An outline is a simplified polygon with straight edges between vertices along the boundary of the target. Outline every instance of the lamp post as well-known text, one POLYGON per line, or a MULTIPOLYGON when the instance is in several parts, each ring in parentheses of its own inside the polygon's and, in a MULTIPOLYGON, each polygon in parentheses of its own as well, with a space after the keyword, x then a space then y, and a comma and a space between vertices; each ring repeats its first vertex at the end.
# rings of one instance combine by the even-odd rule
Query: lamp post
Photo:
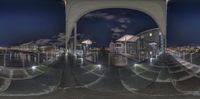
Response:
POLYGON ((86 56, 89 52, 89 48, 91 44, 92 46, 93 42, 89 39, 82 41, 81 43, 85 45, 85 50, 86 50, 85 52, 86 56))
POLYGON ((164 46, 164 38, 162 33, 160 31, 159 34, 160 41, 159 41, 161 49, 160 49, 162 53, 163 53, 165 49, 164 46))
POLYGON ((156 50, 155 52, 157 43, 155 42, 153 42, 148 44, 152 47, 153 51, 153 54, 155 54, 156 50))
POLYGON ((153 53, 151 50, 150 53, 150 64, 152 64, 153 60, 153 55, 154 57, 156 53, 155 49, 156 51, 156 47, 157 43, 155 42, 150 43, 149 44, 153 49, 153 53))
POLYGON ((6 61, 7 49, 5 50, 4 59, 4 67, 6 67, 6 61))
POLYGON ((190 62, 193 63, 193 54, 195 53, 190 53, 190 62))
POLYGON ((125 46, 125 56, 127 53, 127 38, 125 36, 125 43, 124 41, 125 45, 124 48, 125 46))
POLYGON ((73 50, 75 57, 76 55, 77 43, 77 22, 75 22, 74 27, 74 50, 73 48, 74 52, 73 50))

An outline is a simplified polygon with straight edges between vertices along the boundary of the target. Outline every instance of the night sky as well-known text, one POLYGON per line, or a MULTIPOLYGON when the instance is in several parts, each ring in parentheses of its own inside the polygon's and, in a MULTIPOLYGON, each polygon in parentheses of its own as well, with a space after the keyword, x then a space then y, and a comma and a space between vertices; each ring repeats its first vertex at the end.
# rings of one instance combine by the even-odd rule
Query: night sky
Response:
POLYGON ((32 40, 36 40, 41 38, 43 39, 51 37, 57 33, 63 33, 65 30, 65 13, 64 4, 62 0, 0 0, 0 46, 10 46, 20 42, 27 42, 32 40))
POLYGON ((84 35, 81 35, 81 38, 85 38, 86 39, 88 38, 97 43, 95 44, 97 47, 108 46, 111 41, 115 41, 121 37, 126 34, 134 34, 134 35, 149 29, 156 28, 158 27, 154 20, 150 17, 142 12, 134 10, 122 9, 106 9, 102 10, 98 10, 85 15, 79 20, 78 27, 78 32, 84 35))
POLYGON ((200 45, 200 0, 172 0, 169 2, 168 9, 168 34, 167 38, 168 42, 168 46, 175 46, 200 45))
MULTIPOLYGON (((33 40, 49 38, 56 34, 60 33, 65 32, 65 15, 64 2, 61 0, 0 0, 0 46, 10 46, 20 42, 27 42, 33 40)), ((89 38, 96 41, 99 46, 107 46, 110 41, 115 39, 120 36, 126 34, 136 34, 147 29, 156 28, 157 24, 147 15, 141 12, 133 10, 123 9, 106 9, 92 12, 88 14, 81 18, 78 24, 78 31, 81 35, 82 38, 89 38)), ((167 28, 168 32, 167 36, 168 46, 185 45, 193 45, 200 44, 200 0, 170 0, 168 7, 168 26, 167 28)))

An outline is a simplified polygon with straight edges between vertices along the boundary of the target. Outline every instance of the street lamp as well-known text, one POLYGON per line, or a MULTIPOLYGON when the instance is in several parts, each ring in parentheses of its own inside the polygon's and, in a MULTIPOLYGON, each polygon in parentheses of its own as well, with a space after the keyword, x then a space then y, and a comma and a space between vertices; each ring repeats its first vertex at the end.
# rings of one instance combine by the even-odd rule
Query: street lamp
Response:
POLYGON ((85 45, 86 45, 86 53, 88 53, 88 49, 90 48, 88 48, 90 44, 91 45, 94 43, 90 40, 88 39, 81 42, 81 43, 85 45))
POLYGON ((153 59, 153 57, 156 51, 155 52, 157 43, 156 42, 152 42, 148 44, 153 48, 153 53, 151 50, 150 53, 150 62, 152 65, 153 59))
POLYGON ((190 62, 193 63, 193 54, 195 53, 190 53, 190 62))
POLYGON ((103 65, 100 64, 96 65, 98 68, 101 68, 102 66, 103 65))
POLYGON ((151 33, 148 35, 151 37, 154 35, 151 33))
POLYGON ((31 68, 32 70, 36 70, 37 68, 37 66, 32 66, 31 68))

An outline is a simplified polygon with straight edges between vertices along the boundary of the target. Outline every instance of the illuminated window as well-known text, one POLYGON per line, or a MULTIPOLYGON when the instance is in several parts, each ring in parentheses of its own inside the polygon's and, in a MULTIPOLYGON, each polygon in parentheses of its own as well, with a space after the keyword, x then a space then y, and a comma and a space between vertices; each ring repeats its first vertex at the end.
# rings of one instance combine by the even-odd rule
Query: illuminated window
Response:
POLYGON ((152 53, 154 52, 150 51, 150 55, 154 54, 152 53))
POLYGON ((160 33, 159 31, 159 35, 162 35, 161 31, 160 33))
POLYGON ((151 33, 149 35, 151 38, 153 34, 151 33))

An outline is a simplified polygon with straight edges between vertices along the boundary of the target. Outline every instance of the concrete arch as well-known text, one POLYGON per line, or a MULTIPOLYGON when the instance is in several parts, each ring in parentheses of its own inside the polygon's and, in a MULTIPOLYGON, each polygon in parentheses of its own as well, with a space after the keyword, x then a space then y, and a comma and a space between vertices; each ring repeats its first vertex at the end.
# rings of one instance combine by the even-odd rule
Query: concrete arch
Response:
POLYGON ((142 12, 150 16, 158 25, 164 35, 166 35, 166 19, 167 9, 166 4, 167 4, 166 0, 65 0, 66 6, 66 44, 67 44, 75 24, 76 24, 79 19, 86 14, 93 11, 102 9, 113 8, 121 8, 137 10, 142 12))

